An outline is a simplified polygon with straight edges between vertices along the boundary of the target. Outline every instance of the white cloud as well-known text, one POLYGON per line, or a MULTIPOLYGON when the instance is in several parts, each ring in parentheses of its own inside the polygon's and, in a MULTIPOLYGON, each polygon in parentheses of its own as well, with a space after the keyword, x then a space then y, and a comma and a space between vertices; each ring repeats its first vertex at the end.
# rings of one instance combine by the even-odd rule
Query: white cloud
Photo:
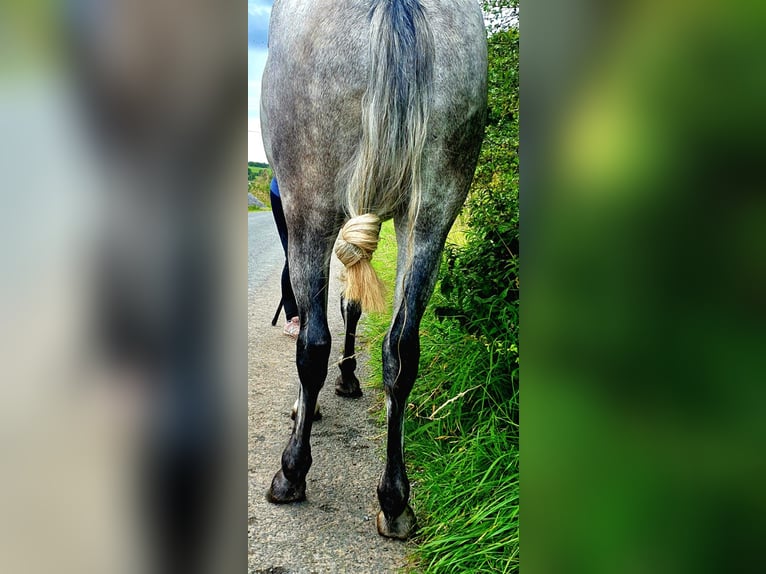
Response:
POLYGON ((247 87, 248 115, 259 116, 261 91, 261 78, 265 64, 267 54, 266 50, 248 49, 248 76, 247 87))
POLYGON ((265 162, 267 161, 262 139, 259 119, 248 119, 248 161, 265 162))

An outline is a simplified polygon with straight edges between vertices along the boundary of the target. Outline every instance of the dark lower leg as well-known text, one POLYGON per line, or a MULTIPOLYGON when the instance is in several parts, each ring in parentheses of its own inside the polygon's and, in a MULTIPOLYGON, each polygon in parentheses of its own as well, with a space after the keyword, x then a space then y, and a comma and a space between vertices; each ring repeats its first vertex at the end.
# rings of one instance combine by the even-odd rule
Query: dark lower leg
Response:
POLYGON ((378 497, 381 507, 377 524, 379 533, 385 536, 406 539, 414 532, 416 525, 415 516, 408 504, 410 487, 405 468, 403 452, 403 432, 404 418, 407 400, 417 374, 417 368, 419 357, 419 340, 417 332, 418 319, 414 317, 405 324, 403 313, 399 313, 384 343, 383 359, 387 406, 387 423, 388 427, 386 464, 378 488, 378 497))
POLYGON ((403 421, 404 413, 394 392, 386 387, 387 415, 388 430, 387 437, 387 454, 385 468, 378 487, 378 496, 382 511, 389 518, 395 518, 403 512, 409 498, 410 489, 403 458, 402 442, 403 436, 403 421))
MULTIPOLYGON (((292 434, 282 456, 280 469, 275 476, 267 495, 269 501, 277 503, 286 503, 299 501, 305 498, 306 476, 312 463, 310 437, 318 395, 325 381, 330 351, 330 334, 326 319, 324 299, 315 300, 309 313, 301 313, 301 329, 296 345, 296 362, 301 385, 292 434)), ((312 292, 322 292, 324 285, 319 280, 312 292)))
POLYGON ((362 393, 358 379, 355 375, 355 371, 357 364, 355 352, 355 335, 357 327, 361 314, 361 309, 358 302, 349 302, 341 297, 341 312, 343 316, 345 327, 345 333, 343 355, 340 364, 340 375, 337 377, 335 385, 335 393, 341 396, 354 398, 361 397, 362 393))

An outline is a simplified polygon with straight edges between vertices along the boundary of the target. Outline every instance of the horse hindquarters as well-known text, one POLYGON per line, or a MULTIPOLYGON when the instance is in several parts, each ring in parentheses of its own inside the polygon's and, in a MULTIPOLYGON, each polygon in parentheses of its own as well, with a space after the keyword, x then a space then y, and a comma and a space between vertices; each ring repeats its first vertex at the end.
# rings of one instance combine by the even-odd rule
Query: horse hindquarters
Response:
MULTIPOLYGON (((355 219, 374 214, 379 219, 395 217, 399 249, 393 323, 383 346, 384 378, 388 415, 387 461, 377 490, 381 508, 377 522, 380 535, 406 539, 415 529, 415 517, 408 504, 409 486, 403 458, 403 423, 407 400, 418 372, 420 320, 433 289, 446 235, 465 197, 478 154, 486 105, 486 55, 485 34, 478 5, 472 0, 454 0, 443 7, 433 0, 375 0, 376 11, 370 20, 367 2, 334 2, 330 0, 284 0, 275 4, 270 35, 271 47, 264 84, 265 140, 267 153, 281 184, 285 182, 286 214, 291 235, 290 268, 302 324, 296 353, 301 386, 300 402, 292 434, 268 497, 275 502, 290 502, 305 497, 305 477, 311 464, 310 417, 326 373, 331 343, 326 320, 326 289, 330 246, 325 243, 341 226, 344 210, 355 219), (339 189, 349 180, 345 203, 339 189), (313 26, 318 14, 322 14, 322 27, 313 26), (377 39, 366 57, 368 39, 377 39), (371 21, 377 28, 375 34, 368 34, 371 21)), ((347 338, 358 318, 358 310, 347 310, 347 338)), ((351 358, 341 369, 342 378, 353 365, 351 358)), ((371 254, 365 251, 360 258, 365 267, 371 254)))

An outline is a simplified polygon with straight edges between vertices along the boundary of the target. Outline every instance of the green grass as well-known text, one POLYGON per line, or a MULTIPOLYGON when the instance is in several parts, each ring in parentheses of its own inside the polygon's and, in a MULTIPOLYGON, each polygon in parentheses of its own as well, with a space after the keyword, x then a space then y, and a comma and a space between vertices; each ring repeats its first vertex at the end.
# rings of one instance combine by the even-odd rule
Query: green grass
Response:
MULTIPOLYGON (((518 572, 518 453, 517 398, 510 380, 515 367, 515 346, 496 345, 468 334, 452 319, 438 320, 431 309, 439 303, 438 289, 422 321, 420 373, 409 399, 405 445, 408 473, 413 487, 411 503, 418 517, 420 530, 411 547, 409 571, 428 573, 488 572, 518 572)), ((380 346, 390 319, 390 312, 365 316, 363 327, 370 349, 370 365, 374 383, 380 386, 382 370, 380 346)), ((384 225, 373 263, 386 284, 392 285, 396 247, 391 223, 384 225)))

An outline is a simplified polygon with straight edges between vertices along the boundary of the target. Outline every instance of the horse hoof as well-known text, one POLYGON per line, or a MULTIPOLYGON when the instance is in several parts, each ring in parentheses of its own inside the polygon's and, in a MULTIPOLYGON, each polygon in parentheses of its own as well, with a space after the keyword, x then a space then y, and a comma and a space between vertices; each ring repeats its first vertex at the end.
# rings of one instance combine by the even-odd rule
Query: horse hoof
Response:
POLYGON ((335 393, 339 396, 347 398, 358 398, 363 395, 359 381, 354 374, 350 374, 349 381, 345 381, 342 375, 340 375, 336 378, 335 385, 335 393))
POLYGON ((282 470, 279 470, 274 477, 271 485, 266 495, 267 500, 272 503, 279 504, 284 504, 303 501, 306 497, 306 483, 304 479, 297 485, 291 484, 284 476, 282 470))
POLYGON ((383 536, 402 540, 406 540, 413 535, 417 527, 416 517, 409 504, 399 517, 390 520, 384 516, 383 510, 377 514, 377 525, 378 533, 383 536))

